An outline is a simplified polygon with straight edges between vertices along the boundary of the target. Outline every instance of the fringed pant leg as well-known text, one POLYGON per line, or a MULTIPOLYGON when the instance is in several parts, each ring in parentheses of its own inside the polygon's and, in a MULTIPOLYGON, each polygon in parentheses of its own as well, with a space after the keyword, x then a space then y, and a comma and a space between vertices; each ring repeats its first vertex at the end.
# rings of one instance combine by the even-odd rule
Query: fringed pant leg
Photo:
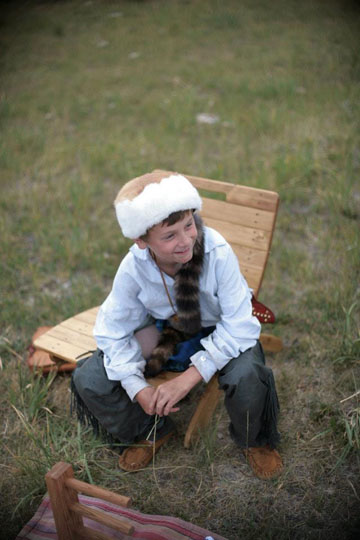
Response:
MULTIPOLYGON (((91 357, 80 361, 73 373, 71 382, 72 398, 72 408, 81 422, 92 426, 95 433, 103 436, 108 442, 119 443, 127 445, 145 438, 153 428, 155 421, 155 416, 147 415, 137 402, 132 402, 118 381, 112 381, 108 379, 103 362, 103 352, 97 349, 91 357)), ((166 433, 164 419, 160 419, 156 429, 163 437, 166 433)), ((170 422, 167 423, 170 431, 170 422)))
POLYGON ((272 370, 265 366, 265 359, 260 341, 254 347, 246 351, 230 361, 219 373, 219 386, 225 393, 225 405, 230 418, 230 433, 234 441, 242 448, 265 446, 268 443, 273 449, 279 441, 280 437, 277 428, 277 421, 279 409, 279 404, 272 370))

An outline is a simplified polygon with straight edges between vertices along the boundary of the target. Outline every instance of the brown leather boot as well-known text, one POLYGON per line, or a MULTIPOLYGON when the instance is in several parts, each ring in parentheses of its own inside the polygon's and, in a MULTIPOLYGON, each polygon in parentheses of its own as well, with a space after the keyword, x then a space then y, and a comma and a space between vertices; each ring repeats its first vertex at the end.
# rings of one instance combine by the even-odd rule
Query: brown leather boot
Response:
POLYGON ((120 468, 128 472, 136 472, 146 467, 154 458, 155 454, 162 445, 167 442, 170 437, 172 436, 173 432, 170 432, 163 437, 155 441, 148 440, 144 440, 124 450, 122 454, 120 455, 118 463, 120 468))
POLYGON ((262 479, 270 479, 281 473, 283 468, 283 464, 281 456, 275 449, 272 449, 267 445, 263 447, 253 447, 242 450, 246 459, 256 476, 262 479))

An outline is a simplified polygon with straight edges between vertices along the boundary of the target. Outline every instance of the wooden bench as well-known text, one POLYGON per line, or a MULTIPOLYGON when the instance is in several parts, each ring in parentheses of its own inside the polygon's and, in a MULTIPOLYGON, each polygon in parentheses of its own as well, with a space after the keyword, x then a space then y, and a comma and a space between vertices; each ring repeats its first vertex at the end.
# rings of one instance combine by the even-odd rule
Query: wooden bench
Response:
MULTIPOLYGON (((238 258, 243 275, 257 298, 260 289, 270 251, 279 202, 278 194, 274 192, 235 184, 186 175, 202 196, 203 206, 201 213, 205 224, 217 230, 231 245, 238 258), (219 195, 224 199, 211 198, 211 194, 219 195)), ((94 307, 62 322, 37 338, 34 342, 35 348, 48 352, 55 361, 60 360, 74 364, 89 351, 96 349, 96 344, 92 334, 98 307, 94 307)), ((215 375, 207 385, 185 435, 184 446, 188 447, 193 439, 198 435, 199 430, 205 427, 210 420, 217 405, 220 395, 215 375)), ((272 335, 262 333, 260 339, 265 351, 276 352, 282 349, 282 340, 272 335)), ((156 386, 179 374, 172 372, 164 372, 154 378, 148 380, 156 386)), ((170 175, 171 171, 164 171, 164 175, 170 175)))

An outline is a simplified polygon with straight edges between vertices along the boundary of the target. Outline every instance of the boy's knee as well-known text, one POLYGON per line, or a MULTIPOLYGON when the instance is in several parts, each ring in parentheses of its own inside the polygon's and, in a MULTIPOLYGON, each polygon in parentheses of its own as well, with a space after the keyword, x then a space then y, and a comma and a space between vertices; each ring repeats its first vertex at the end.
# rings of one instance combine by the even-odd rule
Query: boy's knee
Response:
POLYGON ((72 375, 72 380, 75 387, 79 394, 82 395, 87 392, 96 393, 97 388, 100 388, 99 379, 98 375, 97 370, 93 369, 92 363, 88 359, 85 363, 77 367, 74 371, 72 375))
POLYGON ((258 388, 261 383, 259 375, 255 366, 250 363, 245 363, 241 366, 239 366, 222 376, 219 376, 219 387, 224 391, 227 398, 232 398, 236 396, 242 399, 248 399, 249 395, 254 393, 249 391, 258 388))
POLYGON ((101 351, 97 350, 90 357, 83 359, 78 362, 77 366, 72 375, 72 381, 80 395, 84 391, 88 390, 96 392, 96 389, 102 387, 102 379, 107 379, 103 364, 103 359, 101 351))
POLYGON ((244 353, 238 357, 231 360, 219 373, 219 382, 225 382, 230 380, 234 383, 238 383, 240 381, 247 381, 254 380, 259 378, 259 365, 256 363, 251 355, 244 353))
POLYGON ((87 360, 81 365, 74 370, 72 377, 73 384, 77 392, 83 399, 90 398, 103 398, 106 396, 112 395, 115 389, 119 387, 119 382, 109 380, 103 365, 102 359, 99 355, 95 355, 87 360))

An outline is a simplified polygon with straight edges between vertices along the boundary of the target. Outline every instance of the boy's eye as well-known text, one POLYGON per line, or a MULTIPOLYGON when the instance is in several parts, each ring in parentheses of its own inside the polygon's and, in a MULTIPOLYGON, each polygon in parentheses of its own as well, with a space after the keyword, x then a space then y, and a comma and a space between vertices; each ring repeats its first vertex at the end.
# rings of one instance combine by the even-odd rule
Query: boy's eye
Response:
POLYGON ((168 240, 172 238, 173 238, 174 235, 172 234, 170 234, 168 235, 163 239, 168 240))

